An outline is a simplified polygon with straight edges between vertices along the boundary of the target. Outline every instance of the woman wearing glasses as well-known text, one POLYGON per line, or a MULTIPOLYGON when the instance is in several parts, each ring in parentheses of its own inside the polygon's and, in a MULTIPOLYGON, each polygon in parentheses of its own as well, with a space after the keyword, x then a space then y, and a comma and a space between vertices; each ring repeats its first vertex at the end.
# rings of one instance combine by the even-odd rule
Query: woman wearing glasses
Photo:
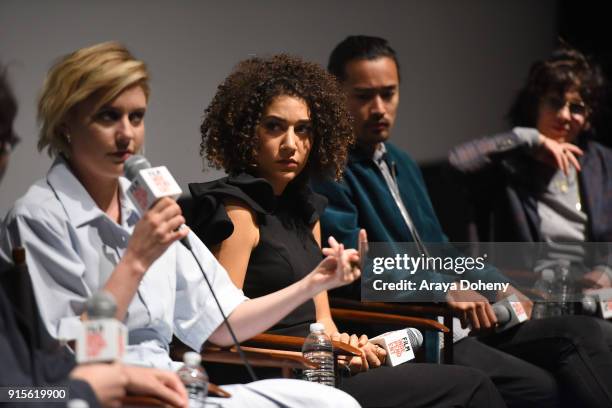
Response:
MULTIPOLYGON (((449 155, 450 164, 460 172, 467 175, 472 189, 479 240, 503 242, 612 242, 612 198, 612 150, 590 139, 594 132, 591 120, 596 110, 598 92, 602 87, 603 80, 597 69, 577 50, 563 48, 556 51, 547 59, 537 62, 532 66, 526 83, 519 93, 509 112, 509 119, 514 128, 508 132, 466 143, 454 148, 449 155)), ((612 270, 603 265, 596 265, 584 274, 585 284, 594 287, 610 287, 612 283, 612 270)), ((572 247, 552 247, 557 252, 566 252, 565 256, 571 256, 572 247)))
MULTIPOLYGON (((597 107, 598 91, 603 88, 603 77, 578 50, 563 48, 554 52, 549 58, 535 63, 531 68, 527 81, 510 109, 509 118, 514 128, 509 132, 466 143, 451 150, 449 158, 452 167, 467 176, 479 240, 495 242, 543 242, 536 264, 551 265, 570 262, 573 277, 586 288, 612 288, 612 270, 610 266, 610 250, 607 244, 587 245, 594 242, 605 243, 612 242, 612 150, 592 140, 594 132, 592 121, 597 107)), ((602 334, 584 333, 592 339, 600 335, 612 351, 612 324, 602 319, 597 319, 602 334)))

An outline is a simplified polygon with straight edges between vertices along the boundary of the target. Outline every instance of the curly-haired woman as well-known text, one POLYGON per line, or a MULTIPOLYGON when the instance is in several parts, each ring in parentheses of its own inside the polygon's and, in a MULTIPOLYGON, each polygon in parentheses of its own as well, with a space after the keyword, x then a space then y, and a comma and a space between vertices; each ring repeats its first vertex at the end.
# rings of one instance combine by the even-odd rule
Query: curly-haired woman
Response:
MULTIPOLYGON (((333 77, 318 65, 285 55, 277 55, 267 58, 254 58, 241 62, 219 88, 205 115, 201 128, 202 138, 201 153, 211 164, 226 171, 230 176, 212 182, 189 184, 195 203, 192 228, 205 241, 228 272, 233 282, 250 296, 261 296, 292 284, 310 271, 321 260, 319 217, 326 204, 326 199, 310 190, 308 183, 310 176, 340 178, 353 137, 343 94, 333 77)), ((490 381, 480 371, 462 367, 421 364, 406 364, 394 368, 384 367, 368 370, 380 366, 385 354, 370 343, 366 336, 339 334, 331 317, 326 291, 290 314, 274 327, 274 332, 305 336, 309 324, 315 321, 323 323, 327 332, 361 349, 368 363, 359 368, 364 372, 345 379, 341 387, 365 406, 503 406, 501 398, 490 381)))

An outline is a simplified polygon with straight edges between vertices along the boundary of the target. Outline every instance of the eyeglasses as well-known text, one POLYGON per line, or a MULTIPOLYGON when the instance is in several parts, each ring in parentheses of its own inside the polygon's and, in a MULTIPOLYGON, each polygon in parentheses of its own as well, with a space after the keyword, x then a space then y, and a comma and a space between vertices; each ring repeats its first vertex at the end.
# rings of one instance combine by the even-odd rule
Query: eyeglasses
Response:
POLYGON ((563 98, 558 97, 554 96, 543 97, 543 99, 546 105, 553 110, 557 112, 563 109, 567 106, 571 115, 578 116, 585 116, 588 110, 587 106, 581 101, 567 101, 563 98))
POLYGON ((8 154, 12 152, 17 144, 22 140, 16 135, 10 131, 7 136, 3 135, 0 139, 0 155, 8 154))

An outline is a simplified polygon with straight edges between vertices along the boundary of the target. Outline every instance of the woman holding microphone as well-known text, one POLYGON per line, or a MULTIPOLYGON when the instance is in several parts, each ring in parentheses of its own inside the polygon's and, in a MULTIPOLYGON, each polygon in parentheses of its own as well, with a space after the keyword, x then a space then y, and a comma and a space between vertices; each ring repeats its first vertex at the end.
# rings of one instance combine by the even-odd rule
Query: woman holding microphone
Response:
MULTIPOLYGON (((353 281, 361 272, 352 266, 358 258, 354 251, 345 251, 337 245, 327 251, 329 255, 315 267, 310 274, 289 288, 258 299, 248 299, 231 282, 227 274, 197 237, 181 226, 185 221, 177 204, 168 198, 161 199, 141 215, 124 194, 129 184, 123 176, 125 160, 140 150, 145 136, 144 120, 149 94, 148 73, 143 62, 136 59, 119 43, 103 43, 78 50, 61 58, 49 71, 38 105, 40 126, 39 150, 45 149, 56 159, 46 176, 32 186, 7 215, 0 244, 4 257, 16 246, 24 247, 37 301, 47 330, 56 338, 71 339, 76 335, 87 299, 97 290, 105 290, 115 297, 117 304, 116 318, 127 324, 129 335, 126 362, 175 369, 167 353, 173 333, 194 350, 200 350, 206 340, 221 345, 232 344, 231 336, 193 257, 198 258, 239 340, 247 339, 269 328, 293 309, 321 291, 353 281), (175 241, 186 237, 190 240, 194 256, 175 241)), ((223 401, 223 406, 242 406, 247 400, 251 406, 357 406, 356 401, 340 391, 296 380, 272 380, 227 388, 234 397, 223 401)))

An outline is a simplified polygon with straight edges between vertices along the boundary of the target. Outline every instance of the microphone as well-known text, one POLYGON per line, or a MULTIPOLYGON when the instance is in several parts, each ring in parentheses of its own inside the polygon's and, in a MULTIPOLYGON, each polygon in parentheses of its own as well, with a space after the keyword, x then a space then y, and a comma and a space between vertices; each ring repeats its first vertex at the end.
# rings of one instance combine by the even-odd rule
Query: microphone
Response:
POLYGON ((592 315, 596 315, 601 318, 608 319, 612 317, 612 288, 603 288, 601 289, 597 289, 589 290, 583 297, 580 302, 581 310, 582 314, 592 315))
POLYGON ((127 328, 123 323, 114 318, 117 308, 115 299, 110 293, 101 291, 94 294, 87 302, 87 309, 88 319, 82 323, 82 329, 79 333, 76 340, 76 355, 78 363, 88 363, 111 362, 119 360, 124 356, 127 342, 127 328))
POLYGON ((415 358, 415 353, 421 346, 423 342, 423 336, 421 332, 413 327, 399 330, 387 332, 370 339, 370 342, 383 348, 387 352, 386 365, 393 367, 402 364, 415 358))
MULTIPOLYGON (((164 197, 169 197, 175 200, 181 195, 182 190, 174 178, 165 166, 152 167, 150 163, 145 157, 138 155, 133 155, 126 160, 124 166, 124 175, 131 183, 127 193, 132 202, 136 205, 142 215, 145 212, 158 200, 164 197)), ((180 241, 186 248, 190 249, 190 245, 187 237, 183 237, 180 241)))
POLYGON ((493 304, 492 308, 498 321, 498 325, 495 330, 498 332, 506 330, 528 320, 527 314, 522 305, 519 301, 516 295, 511 295, 493 304))
POLYGON ((124 165, 124 174, 131 182, 128 192, 129 197, 142 213, 148 209, 159 199, 165 197, 170 197, 175 200, 181 195, 182 191, 178 184, 165 166, 151 167, 150 163, 144 156, 134 155, 127 159, 124 165))
POLYGON ((498 322, 498 324, 503 325, 507 324, 511 319, 511 313, 509 309, 509 308, 504 305, 493 304, 492 308, 493 310, 498 322))

